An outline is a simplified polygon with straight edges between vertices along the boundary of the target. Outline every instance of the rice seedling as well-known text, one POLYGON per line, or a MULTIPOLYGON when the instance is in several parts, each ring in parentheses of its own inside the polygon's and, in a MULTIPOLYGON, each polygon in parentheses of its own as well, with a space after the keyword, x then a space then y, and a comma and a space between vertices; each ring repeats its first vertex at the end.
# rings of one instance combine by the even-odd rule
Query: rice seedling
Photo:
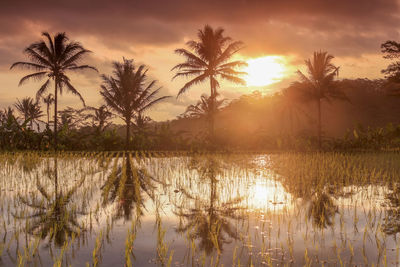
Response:
POLYGON ((133 153, 71 153, 0 153, 0 262, 5 265, 62 266, 66 265, 79 266, 86 263, 95 266, 123 265, 196 266, 343 266, 358 265, 391 266, 399 263, 400 203, 400 155, 394 152, 348 154, 344 153, 317 153, 247 154, 201 153, 197 154, 141 151, 133 153))

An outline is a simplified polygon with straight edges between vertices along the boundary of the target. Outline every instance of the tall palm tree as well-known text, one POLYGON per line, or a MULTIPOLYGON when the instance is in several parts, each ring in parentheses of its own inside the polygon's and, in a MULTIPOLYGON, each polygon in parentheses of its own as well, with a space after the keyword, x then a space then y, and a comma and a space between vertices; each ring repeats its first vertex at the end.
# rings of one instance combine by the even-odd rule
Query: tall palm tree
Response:
POLYGON ((23 115, 24 119, 24 121, 30 120, 30 126, 31 130, 33 127, 33 123, 43 116, 39 103, 34 101, 31 97, 26 97, 21 100, 17 99, 17 103, 14 105, 19 112, 23 115))
POLYGON ((321 101, 324 99, 328 101, 335 98, 344 100, 347 99, 344 93, 339 88, 338 84, 335 79, 339 72, 339 68, 332 64, 333 56, 325 52, 314 52, 313 59, 304 60, 308 71, 308 77, 299 70, 298 71, 300 82, 294 83, 301 88, 303 98, 307 101, 314 101, 317 103, 318 117, 318 141, 319 149, 321 149, 322 130, 321 119, 321 101))
POLYGON ((101 86, 101 93, 107 105, 123 119, 126 124, 126 141, 125 146, 127 151, 129 147, 130 133, 130 127, 134 116, 147 110, 159 102, 169 97, 169 96, 156 97, 161 88, 153 89, 156 83, 155 80, 147 82, 147 69, 145 69, 145 65, 140 65, 137 69, 133 63, 133 60, 128 60, 124 58, 122 62, 113 62, 113 68, 114 66, 113 76, 102 75, 103 83, 101 86))
POLYGON ((57 149, 57 114, 58 92, 62 93, 63 89, 65 89, 73 94, 77 95, 85 106, 84 100, 81 95, 77 90, 70 82, 67 72, 72 71, 78 71, 87 69, 91 69, 97 71, 97 69, 88 65, 78 65, 84 55, 88 54, 90 51, 84 48, 80 43, 71 41, 70 42, 65 33, 58 33, 52 38, 49 33, 43 31, 42 36, 46 38, 34 43, 27 47, 24 52, 30 61, 26 62, 16 62, 9 68, 19 67, 37 71, 25 76, 20 80, 19 85, 23 84, 29 80, 33 79, 38 80, 47 79, 43 85, 39 89, 36 94, 36 99, 39 100, 42 95, 46 92, 52 82, 54 82, 54 148, 57 149))
POLYGON ((50 109, 50 105, 54 103, 55 99, 54 100, 54 95, 50 93, 51 94, 49 94, 45 97, 42 98, 42 101, 46 104, 47 118, 47 127, 49 127, 50 119, 50 115, 49 111, 50 109))
MULTIPOLYGON (((190 50, 184 49, 176 49, 174 53, 184 56, 186 60, 182 63, 175 66, 172 70, 178 71, 173 78, 180 77, 194 77, 179 90, 177 97, 178 97, 194 85, 207 81, 210 81, 210 96, 213 101, 211 103, 211 110, 214 111, 214 102, 217 96, 217 90, 220 85, 218 81, 219 78, 232 82, 245 85, 245 81, 238 76, 246 74, 235 69, 239 67, 248 66, 245 62, 240 60, 228 62, 232 56, 242 48, 242 42, 238 41, 233 41, 230 37, 224 36, 224 29, 220 28, 214 30, 210 25, 205 25, 204 28, 198 31, 198 40, 191 40, 186 43, 190 50)), ((212 137, 214 134, 214 112, 212 112, 209 131, 212 137)))

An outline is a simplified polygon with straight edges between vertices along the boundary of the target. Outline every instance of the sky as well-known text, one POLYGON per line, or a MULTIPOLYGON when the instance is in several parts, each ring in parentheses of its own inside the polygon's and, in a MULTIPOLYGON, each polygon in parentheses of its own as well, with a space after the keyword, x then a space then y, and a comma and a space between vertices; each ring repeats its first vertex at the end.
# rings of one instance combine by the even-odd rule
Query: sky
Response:
MULTIPOLYGON (((283 72, 273 84, 261 86, 241 86, 225 82, 221 83, 220 94, 227 99, 234 99, 257 90, 265 94, 278 91, 286 87, 296 79, 296 69, 304 70, 304 60, 311 57, 314 51, 326 51, 335 56, 333 63, 340 67, 340 78, 383 78, 381 72, 390 62, 382 57, 380 45, 387 40, 400 40, 399 0, 282 0, 278 1, 266 0, 148 0, 144 1, 134 0, 72 0, 64 1, 0 0, 0 109, 15 103, 16 99, 28 96, 34 97, 41 82, 31 82, 19 87, 18 82, 21 77, 29 73, 25 70, 9 70, 13 62, 25 60, 22 49, 41 38, 41 32, 46 31, 52 34, 59 32, 66 32, 70 39, 78 42, 93 52, 83 61, 98 68, 101 74, 111 74, 113 61, 121 61, 123 57, 134 60, 137 64, 145 64, 149 69, 149 74, 162 87, 161 94, 174 96, 155 107, 147 113, 156 121, 173 119, 185 110, 186 106, 195 103, 202 93, 209 93, 208 83, 194 87, 176 100, 176 94, 187 80, 181 79, 172 80, 174 74, 171 70, 174 65, 182 62, 183 58, 173 53, 176 48, 184 48, 187 41, 196 38, 197 31, 208 24, 215 28, 220 27, 225 28, 225 34, 245 44, 236 57, 245 60, 250 60, 268 56, 279 58, 284 66, 283 72)), ((99 74, 88 71, 84 73, 71 75, 72 84, 77 88, 90 106, 98 106, 103 103, 99 93, 101 81, 99 74)), ((79 108, 83 106, 77 97, 64 93, 59 100, 61 108, 68 106, 79 108)))

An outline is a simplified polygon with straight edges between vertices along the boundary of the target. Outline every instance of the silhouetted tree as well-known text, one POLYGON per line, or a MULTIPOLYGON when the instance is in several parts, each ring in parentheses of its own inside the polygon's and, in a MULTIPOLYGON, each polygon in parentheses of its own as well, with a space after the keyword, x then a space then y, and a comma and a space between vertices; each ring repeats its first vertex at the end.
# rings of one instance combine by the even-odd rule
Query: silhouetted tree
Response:
POLYGON ((334 98, 343 99, 347 99, 344 93, 339 88, 334 78, 338 75, 339 68, 332 64, 331 62, 334 57, 326 52, 320 52, 314 52, 313 58, 305 61, 308 73, 308 77, 300 71, 297 72, 301 82, 297 82, 293 85, 300 87, 298 88, 302 91, 302 95, 306 101, 314 101, 317 103, 318 117, 318 145, 321 150, 322 127, 321 122, 321 100, 325 99, 329 101, 334 98))
POLYGON ((43 116, 39 103, 34 101, 33 99, 29 97, 24 97, 21 102, 18 98, 17 103, 14 105, 19 112, 23 115, 24 121, 30 120, 30 127, 32 130, 33 126, 33 123, 41 117, 43 116))
POLYGON ((213 111, 213 107, 214 107, 214 111, 217 111, 221 109, 226 99, 218 100, 215 99, 215 103, 212 98, 204 94, 203 94, 198 102, 194 105, 192 105, 188 106, 185 112, 189 117, 198 118, 204 117, 208 119, 212 116, 213 111))
POLYGON ((145 69, 145 65, 140 65, 137 69, 134 65, 132 60, 123 59, 123 62, 114 62, 113 65, 114 69, 113 76, 102 75, 103 83, 101 86, 101 94, 107 105, 109 107, 119 115, 119 117, 123 119, 126 124, 126 136, 125 149, 128 151, 130 139, 130 127, 134 116, 147 110, 159 102, 169 97, 169 96, 156 97, 161 88, 153 89, 156 83, 155 79, 147 84, 147 69, 145 69))
MULTIPOLYGON (((228 62, 234 54, 242 48, 242 42, 237 41, 233 41, 230 37, 224 36, 224 29, 220 28, 214 29, 207 24, 204 28, 198 31, 198 40, 191 40, 186 43, 190 50, 184 49, 176 49, 175 53, 185 57, 186 61, 175 66, 172 70, 178 71, 173 78, 180 77, 194 77, 179 90, 177 98, 191 87, 205 81, 210 81, 210 98, 214 101, 211 101, 211 110, 214 111, 214 102, 217 96, 217 90, 220 85, 217 78, 221 78, 239 84, 245 84, 245 81, 238 76, 242 75, 247 73, 235 70, 238 67, 248 66, 245 62, 240 60, 228 62)), ((212 111, 210 119, 210 135, 214 136, 214 116, 212 111)))
POLYGON ((294 126, 297 121, 298 125, 302 114, 303 115, 308 118, 309 118, 308 114, 305 112, 301 106, 302 101, 301 88, 297 87, 296 84, 292 84, 292 85, 282 90, 281 92, 279 101, 277 102, 279 110, 279 114, 282 116, 278 116, 283 127, 284 124, 282 119, 282 117, 286 117, 289 121, 289 127, 290 135, 294 136, 295 132, 294 126))
POLYGON ((99 108, 89 107, 86 108, 86 110, 94 111, 94 114, 87 114, 84 119, 90 119, 92 122, 92 127, 95 127, 97 132, 99 133, 104 131, 104 130, 112 123, 108 121, 113 117, 113 115, 108 109, 106 105, 101 105, 99 108))
POLYGON ((46 104, 47 120, 47 127, 49 127, 50 119, 50 114, 49 109, 50 111, 50 105, 54 103, 55 100, 53 94, 49 93, 51 94, 49 94, 45 97, 43 97, 42 101, 46 104))
POLYGON ((145 131, 148 125, 148 123, 152 121, 150 117, 146 116, 141 112, 138 113, 138 114, 134 116, 134 124, 137 132, 142 133, 145 131))
POLYGON ((97 71, 97 69, 88 65, 78 65, 84 55, 88 54, 90 51, 85 49, 79 42, 70 42, 65 33, 58 33, 52 38, 49 33, 43 32, 42 34, 47 40, 41 40, 32 44, 23 51, 30 60, 29 62, 17 62, 12 65, 10 69, 18 67, 34 70, 37 72, 25 76, 20 80, 19 85, 21 85, 31 79, 40 80, 44 78, 47 78, 46 82, 40 87, 36 94, 37 102, 48 89, 52 80, 55 86, 54 93, 54 148, 57 149, 57 116, 58 92, 62 93, 63 89, 64 89, 78 96, 85 105, 84 100, 75 87, 70 83, 70 79, 67 75, 67 71, 78 71, 86 69, 91 69, 97 71))

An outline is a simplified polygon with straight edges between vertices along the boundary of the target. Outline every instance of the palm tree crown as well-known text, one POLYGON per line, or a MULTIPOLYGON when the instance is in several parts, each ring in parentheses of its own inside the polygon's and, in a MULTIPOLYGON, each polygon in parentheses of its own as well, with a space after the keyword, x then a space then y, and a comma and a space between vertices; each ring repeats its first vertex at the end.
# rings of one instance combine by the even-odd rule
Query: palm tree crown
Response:
POLYGON ((55 87, 54 95, 55 97, 54 128, 54 135, 55 149, 57 146, 57 96, 58 90, 61 94, 64 89, 78 96, 84 105, 84 99, 75 87, 70 82, 67 72, 72 71, 78 71, 87 69, 91 69, 97 71, 97 69, 88 65, 79 65, 79 63, 83 57, 90 52, 77 42, 70 42, 65 33, 58 33, 52 38, 49 33, 43 31, 42 35, 46 39, 33 43, 23 51, 30 61, 26 62, 17 62, 12 65, 10 69, 17 67, 33 70, 36 72, 25 76, 19 81, 19 86, 32 79, 39 80, 46 78, 46 80, 39 89, 36 94, 37 101, 47 90, 53 80, 55 87))
POLYGON ((162 87, 154 89, 156 82, 155 80, 147 82, 147 69, 145 69, 145 65, 140 65, 137 69, 131 60, 123 59, 123 62, 114 62, 113 65, 114 69, 113 76, 102 75, 103 83, 101 86, 101 94, 107 105, 123 119, 127 126, 126 133, 126 148, 128 148, 130 136, 130 126, 133 118, 136 115, 144 112, 159 102, 169 97, 169 96, 156 97, 162 87))
MULTIPOLYGON (((203 117, 208 118, 211 116, 212 110, 212 105, 213 99, 209 96, 203 94, 198 102, 194 105, 192 105, 188 106, 184 114, 186 114, 190 117, 196 118, 200 118, 203 117)), ((215 100, 214 104, 215 106, 214 108, 216 112, 217 111, 222 107, 225 101, 225 99, 221 99, 223 100, 215 100)))
POLYGON ((313 59, 309 59, 305 61, 308 73, 308 77, 300 71, 297 72, 301 81, 294 83, 294 86, 298 86, 300 88, 302 96, 305 101, 314 101, 317 103, 318 111, 318 144, 320 149, 321 147, 322 132, 321 117, 321 100, 324 99, 328 101, 335 98, 344 100, 348 97, 341 91, 335 78, 339 72, 339 68, 332 64, 333 56, 325 52, 319 51, 321 52, 314 52, 313 59))
POLYGON ((214 102, 218 94, 216 89, 220 87, 218 78, 239 84, 246 85, 245 81, 239 76, 247 73, 235 70, 239 67, 247 66, 246 62, 239 60, 229 62, 233 55, 242 48, 242 42, 238 41, 233 41, 230 37, 224 36, 224 31, 221 27, 214 30, 210 25, 205 25, 204 29, 198 31, 198 41, 192 40, 186 43, 190 50, 184 49, 176 49, 174 52, 185 57, 186 61, 175 66, 172 70, 178 71, 173 78, 180 77, 194 77, 179 90, 177 97, 178 97, 193 86, 208 80, 210 83, 210 99, 211 97, 210 108, 211 111, 209 132, 212 138, 214 134, 214 111, 215 107, 214 102))
POLYGON ((242 48, 242 42, 238 41, 234 41, 229 37, 224 36, 224 30, 221 28, 214 29, 207 24, 203 29, 198 31, 198 41, 192 40, 186 43, 192 52, 186 49, 176 49, 174 52, 185 57, 186 61, 183 63, 177 65, 171 70, 178 70, 177 74, 173 77, 195 77, 185 84, 179 91, 178 96, 183 93, 191 87, 196 84, 209 80, 211 87, 211 96, 215 98, 219 84, 217 78, 221 78, 232 82, 245 85, 245 81, 238 77, 247 73, 234 70, 238 67, 248 66, 245 62, 240 60, 228 62, 231 57, 242 48))
POLYGON ((21 100, 17 99, 17 103, 14 105, 19 112, 23 115, 24 119, 24 121, 30 120, 30 125, 32 129, 33 126, 33 122, 37 120, 41 117, 43 116, 39 103, 34 101, 31 97, 26 97, 21 100))

